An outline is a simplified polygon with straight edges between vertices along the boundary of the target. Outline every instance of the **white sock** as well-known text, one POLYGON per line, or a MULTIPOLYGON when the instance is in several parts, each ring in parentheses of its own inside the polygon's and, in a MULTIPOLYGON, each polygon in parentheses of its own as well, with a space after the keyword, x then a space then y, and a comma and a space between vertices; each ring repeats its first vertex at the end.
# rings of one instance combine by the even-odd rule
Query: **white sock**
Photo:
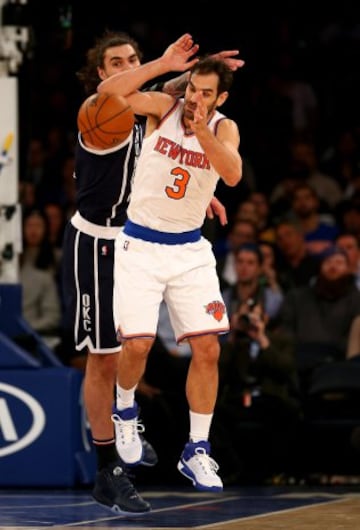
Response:
POLYGON ((190 440, 194 442, 207 441, 209 437, 209 433, 212 420, 214 414, 203 414, 195 413, 189 410, 190 420, 190 440))
POLYGON ((116 406, 118 410, 123 410, 127 408, 133 407, 135 402, 135 394, 136 386, 128 390, 124 389, 117 383, 116 386, 116 406))

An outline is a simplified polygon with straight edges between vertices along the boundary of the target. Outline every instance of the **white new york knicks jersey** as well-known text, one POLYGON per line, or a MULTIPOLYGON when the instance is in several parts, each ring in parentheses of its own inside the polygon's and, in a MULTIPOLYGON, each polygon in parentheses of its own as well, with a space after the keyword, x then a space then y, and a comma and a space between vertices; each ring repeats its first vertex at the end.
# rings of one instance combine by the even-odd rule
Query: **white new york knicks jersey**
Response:
MULTIPOLYGON (((128 211, 128 218, 135 223, 158 231, 175 233, 184 232, 200 228, 203 224, 206 214, 206 209, 212 198, 220 176, 211 165, 194 133, 186 134, 182 119, 183 99, 179 99, 164 117, 157 128, 147 137, 143 141, 141 153, 137 164, 128 211)), ((222 114, 216 111, 208 124, 209 128, 214 132, 219 121, 226 117, 222 114)))

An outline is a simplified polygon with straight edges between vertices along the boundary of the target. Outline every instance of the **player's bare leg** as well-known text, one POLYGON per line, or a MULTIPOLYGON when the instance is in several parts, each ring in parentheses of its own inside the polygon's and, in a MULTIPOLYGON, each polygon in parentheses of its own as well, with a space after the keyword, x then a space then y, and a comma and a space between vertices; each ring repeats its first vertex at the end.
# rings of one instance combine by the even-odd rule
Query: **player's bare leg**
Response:
POLYGON ((222 491, 223 485, 221 479, 217 474, 218 465, 210 456, 211 447, 208 438, 217 397, 219 379, 218 368, 220 349, 217 335, 207 335, 202 337, 196 337, 191 339, 192 356, 189 368, 186 385, 186 394, 189 406, 190 420, 190 430, 189 441, 186 445, 178 463, 178 470, 192 482, 195 488, 204 491, 222 491))

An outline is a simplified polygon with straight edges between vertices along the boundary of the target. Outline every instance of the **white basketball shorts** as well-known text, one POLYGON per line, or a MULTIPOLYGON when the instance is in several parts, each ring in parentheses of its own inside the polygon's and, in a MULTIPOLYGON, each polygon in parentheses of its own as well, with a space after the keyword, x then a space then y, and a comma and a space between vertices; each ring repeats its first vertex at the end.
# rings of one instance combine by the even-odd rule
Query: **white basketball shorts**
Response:
POLYGON ((160 302, 164 299, 167 305, 176 340, 180 342, 190 337, 211 333, 220 334, 229 332, 229 322, 216 271, 216 261, 209 241, 202 237, 198 242, 175 245, 162 244, 144 241, 127 235, 122 232, 117 237, 115 244, 114 297, 114 320, 119 340, 129 338, 152 337, 156 336, 160 302))

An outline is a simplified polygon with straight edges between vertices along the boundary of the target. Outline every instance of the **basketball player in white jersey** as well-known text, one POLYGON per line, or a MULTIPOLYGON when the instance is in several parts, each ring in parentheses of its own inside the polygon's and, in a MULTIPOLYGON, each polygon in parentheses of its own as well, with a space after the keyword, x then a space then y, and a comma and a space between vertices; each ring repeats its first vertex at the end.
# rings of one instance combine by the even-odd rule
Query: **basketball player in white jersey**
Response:
POLYGON ((216 110, 226 101, 232 82, 232 72, 222 61, 209 57, 200 60, 191 58, 198 50, 190 35, 186 34, 178 39, 177 44, 160 58, 124 74, 116 75, 99 85, 98 91, 115 91, 127 97, 136 114, 147 116, 146 132, 136 170, 124 230, 117 237, 115 245, 115 271, 114 318, 122 348, 119 355, 117 396, 113 416, 123 434, 119 453, 125 462, 133 466, 141 460, 142 449, 137 430, 137 406, 134 398, 137 385, 144 372, 147 358, 156 333, 160 302, 165 299, 177 341, 189 341, 192 354, 186 385, 186 394, 189 406, 190 422, 189 441, 186 445, 178 463, 178 470, 189 478, 197 489, 205 491, 222 491, 224 485, 217 473, 218 465, 210 456, 209 434, 216 401, 218 385, 219 334, 228 332, 229 324, 217 277, 215 259, 209 242, 200 234, 207 208, 220 178, 229 186, 236 186, 242 177, 242 161, 239 151, 240 137, 237 124, 216 110), (184 99, 180 99, 158 92, 142 93, 136 90, 150 79, 175 69, 183 71, 191 66, 191 70, 184 99))

